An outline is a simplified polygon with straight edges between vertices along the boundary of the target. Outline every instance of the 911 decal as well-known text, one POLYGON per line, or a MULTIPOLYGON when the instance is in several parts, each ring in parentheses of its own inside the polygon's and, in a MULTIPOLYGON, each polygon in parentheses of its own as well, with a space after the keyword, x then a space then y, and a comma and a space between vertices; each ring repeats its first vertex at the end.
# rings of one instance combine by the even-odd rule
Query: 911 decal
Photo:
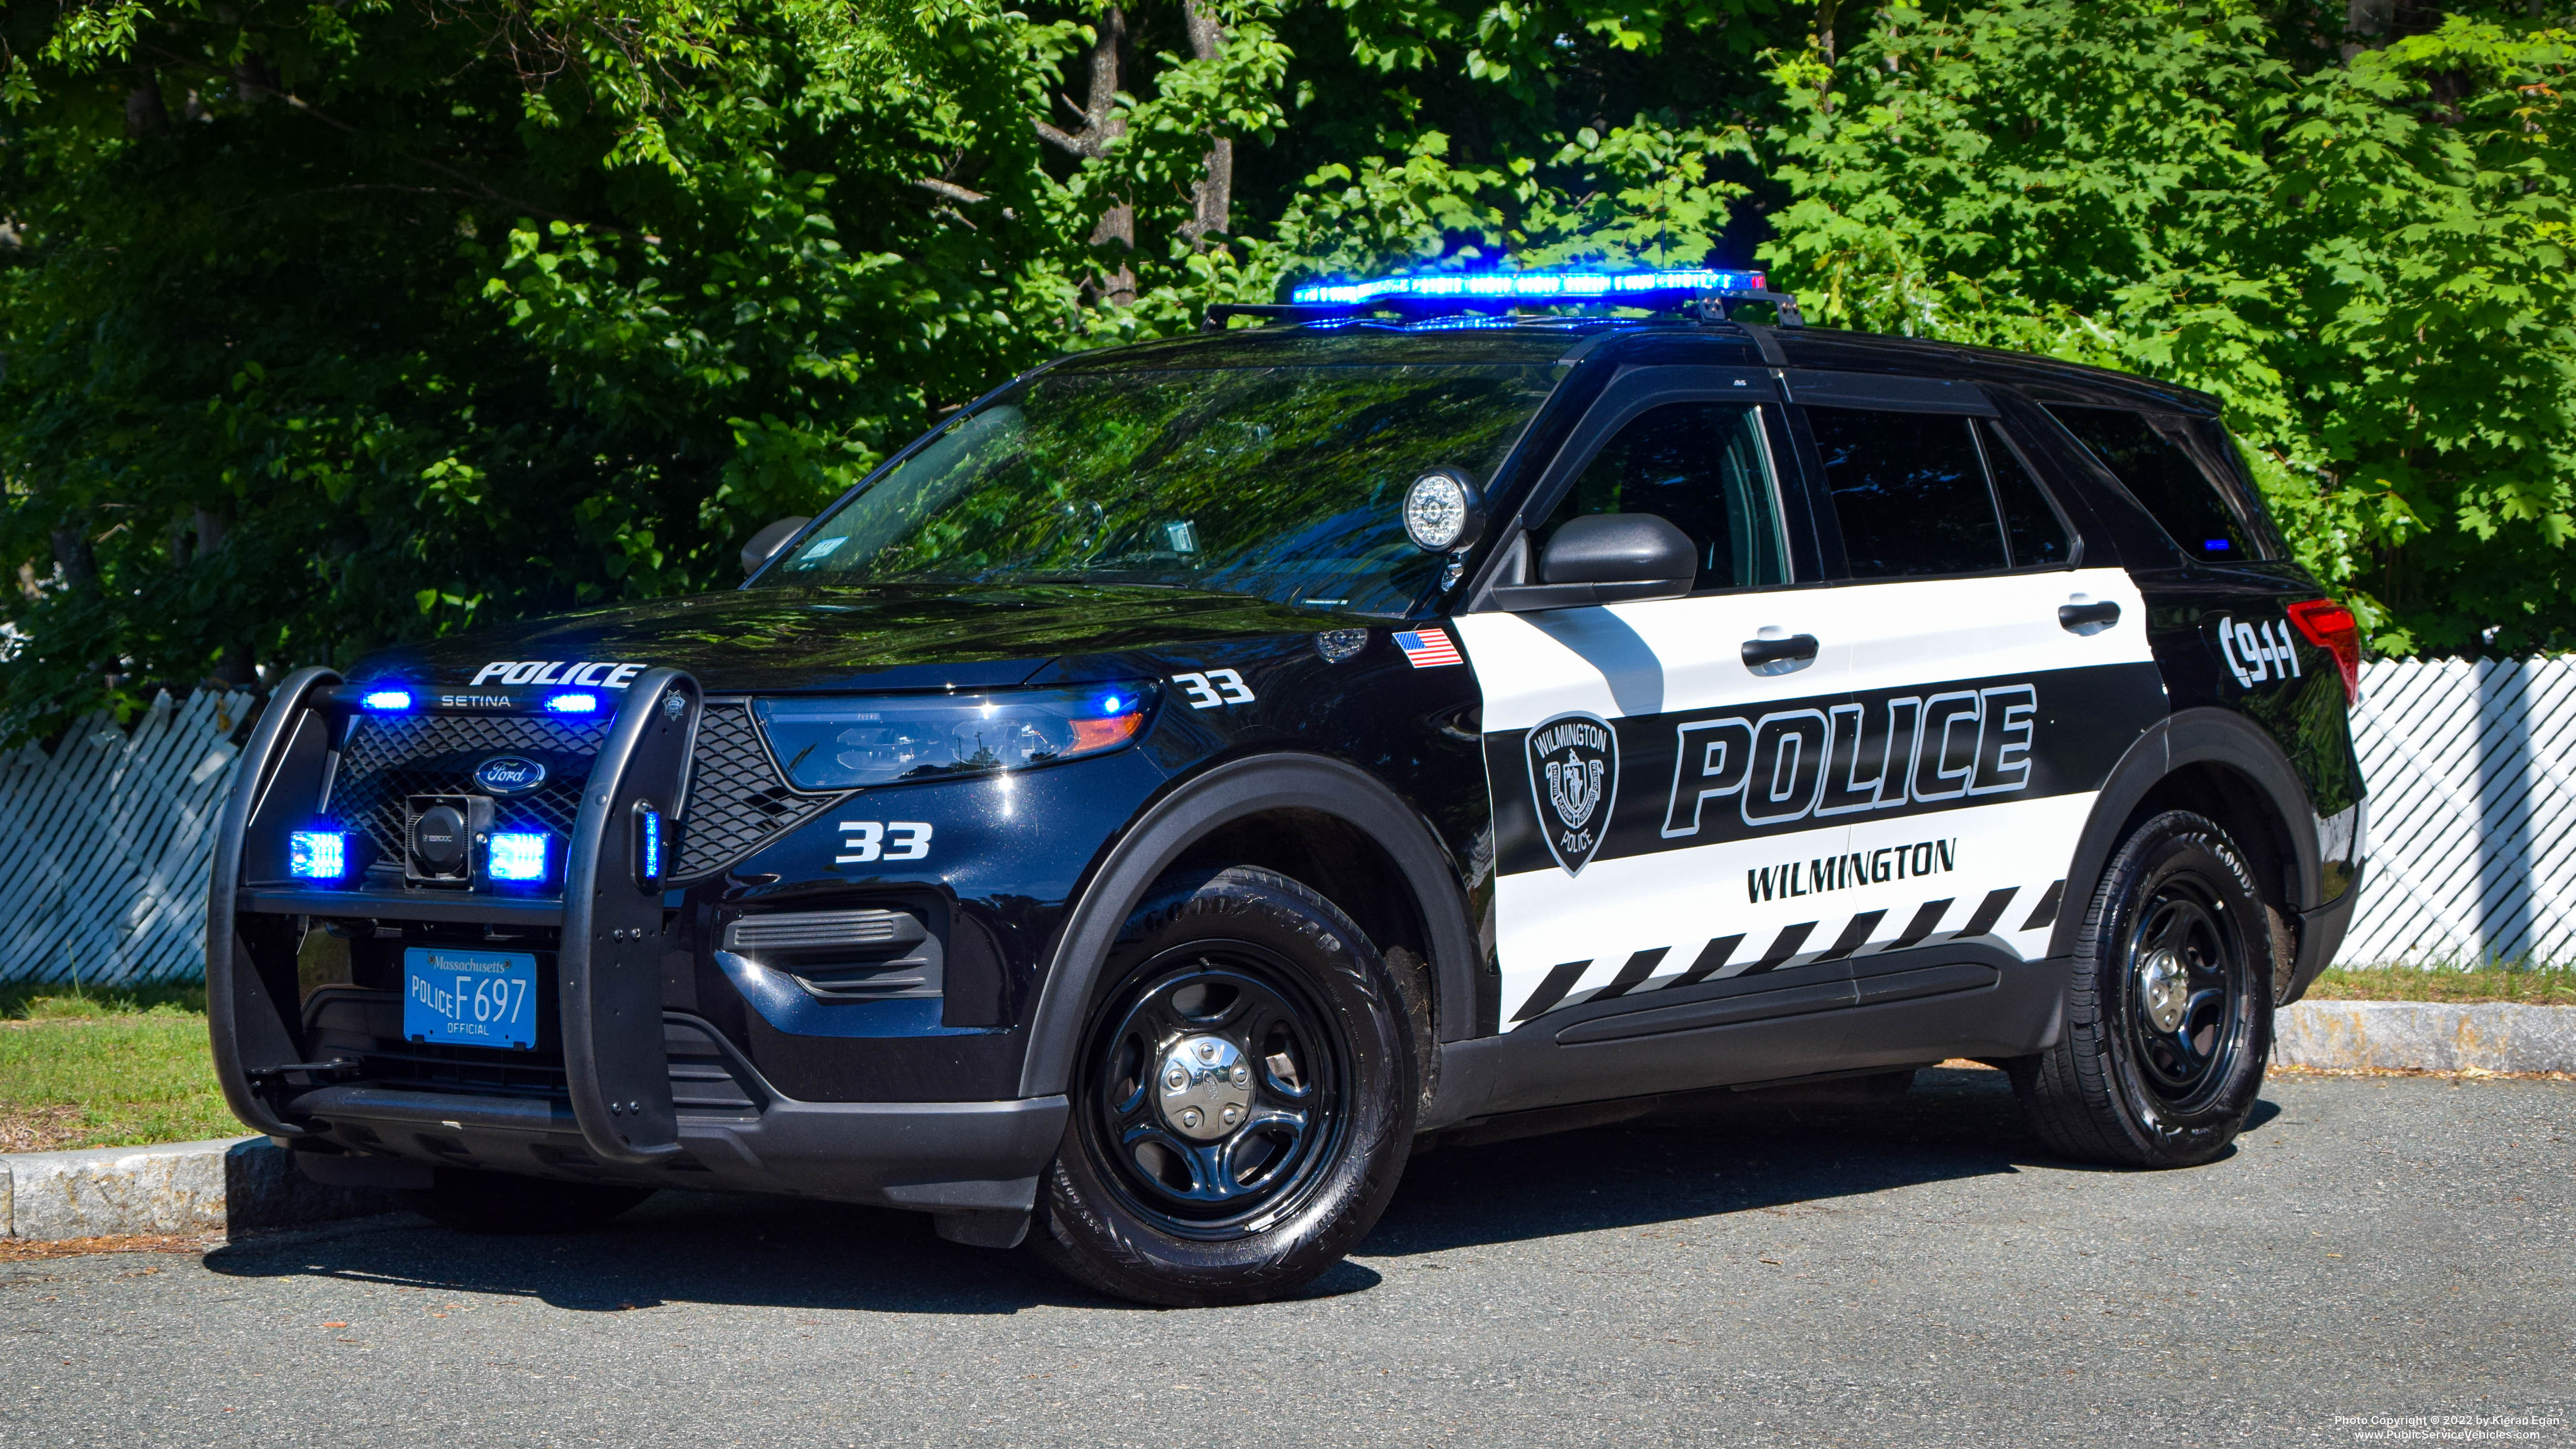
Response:
POLYGON ((1200 673, 1185 673, 1171 676, 1172 682, 1182 690, 1193 709, 1206 709, 1222 705, 1254 703, 1255 697, 1238 672, 1232 669, 1215 669, 1200 673))
POLYGON ((857 821, 839 823, 838 828, 845 833, 844 848, 852 853, 834 855, 835 864, 926 859, 934 831, 933 825, 926 822, 889 822, 857 821))
POLYGON ((2239 685, 2249 689, 2266 681, 2302 678, 2302 671, 2287 619, 2247 623, 2222 614, 2213 623, 2222 656, 2239 685))

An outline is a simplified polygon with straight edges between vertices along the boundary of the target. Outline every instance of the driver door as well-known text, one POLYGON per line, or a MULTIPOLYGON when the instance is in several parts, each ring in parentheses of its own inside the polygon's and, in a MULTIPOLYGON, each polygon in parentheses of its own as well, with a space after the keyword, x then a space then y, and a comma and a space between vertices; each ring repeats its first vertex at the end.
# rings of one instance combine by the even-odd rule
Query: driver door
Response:
POLYGON ((1586 1005, 1674 990, 1695 1000, 1737 988, 1786 1014, 1845 1003, 1850 978, 1816 897, 1833 891, 1850 830, 1817 808, 1835 711, 1848 706, 1856 621, 1842 591, 1823 586, 1801 490, 1780 475, 1791 452, 1776 382, 1751 369, 1637 368, 1613 382, 1537 489, 1523 518, 1534 558, 1556 526, 1588 512, 1654 513, 1677 525, 1700 546, 1700 573, 1688 597, 1520 613, 1470 612, 1454 620, 1484 695, 1485 756, 1495 810, 1495 919, 1502 1030, 1576 1019, 1560 1015, 1586 1005))

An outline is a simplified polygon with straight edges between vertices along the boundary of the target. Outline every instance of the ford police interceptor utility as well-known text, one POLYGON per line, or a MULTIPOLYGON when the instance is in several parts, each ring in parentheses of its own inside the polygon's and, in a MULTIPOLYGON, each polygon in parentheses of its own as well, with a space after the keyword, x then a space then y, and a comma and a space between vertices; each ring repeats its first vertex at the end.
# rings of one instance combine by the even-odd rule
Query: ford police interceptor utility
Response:
POLYGON ((1362 1239, 1419 1146, 1672 1093, 1839 1077, 1889 1084, 1947 1057, 2002 1065, 2043 1142, 2072 1159, 2145 1167, 2199 1164, 2227 1148, 2256 1098, 2276 1007, 2300 996, 2344 935, 2363 862, 2363 789, 2346 722, 2359 664, 2355 621, 2291 561, 2206 395, 2032 357, 1812 329, 1751 274, 1425 276, 1309 290, 1248 326, 1065 358, 968 406, 832 506, 755 539, 740 592, 591 611, 407 647, 284 680, 252 734, 216 852, 207 959, 216 1057, 232 1107, 322 1182, 407 1188, 440 1221, 502 1231, 602 1221, 661 1185, 756 1190, 924 1210, 953 1241, 1034 1247, 1083 1284, 1150 1303, 1206 1304, 1274 1296, 1316 1275, 1362 1239))

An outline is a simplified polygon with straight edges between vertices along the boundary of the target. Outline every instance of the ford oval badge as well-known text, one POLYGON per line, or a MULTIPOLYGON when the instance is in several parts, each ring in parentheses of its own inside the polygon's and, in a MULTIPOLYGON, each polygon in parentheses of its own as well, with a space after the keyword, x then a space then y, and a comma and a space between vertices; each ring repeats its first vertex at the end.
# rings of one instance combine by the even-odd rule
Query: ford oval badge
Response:
POLYGON ((505 755, 488 759, 474 769, 472 778, 481 789, 493 796, 506 797, 529 793, 544 784, 548 771, 543 763, 522 757, 505 755))

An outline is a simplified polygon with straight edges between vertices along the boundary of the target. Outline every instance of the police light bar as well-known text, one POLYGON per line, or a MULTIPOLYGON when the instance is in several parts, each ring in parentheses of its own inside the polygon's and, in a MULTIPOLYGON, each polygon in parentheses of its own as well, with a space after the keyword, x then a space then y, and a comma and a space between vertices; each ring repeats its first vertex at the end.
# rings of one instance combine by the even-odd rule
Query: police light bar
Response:
POLYGON ((1693 268, 1630 272, 1560 271, 1430 274, 1381 278, 1363 282, 1309 285, 1292 291, 1292 303, 1303 306, 1354 306, 1392 299, 1456 304, 1542 302, 1598 302, 1616 305, 1643 305, 1650 300, 1682 300, 1713 294, 1761 293, 1767 290, 1764 273, 1693 268))

